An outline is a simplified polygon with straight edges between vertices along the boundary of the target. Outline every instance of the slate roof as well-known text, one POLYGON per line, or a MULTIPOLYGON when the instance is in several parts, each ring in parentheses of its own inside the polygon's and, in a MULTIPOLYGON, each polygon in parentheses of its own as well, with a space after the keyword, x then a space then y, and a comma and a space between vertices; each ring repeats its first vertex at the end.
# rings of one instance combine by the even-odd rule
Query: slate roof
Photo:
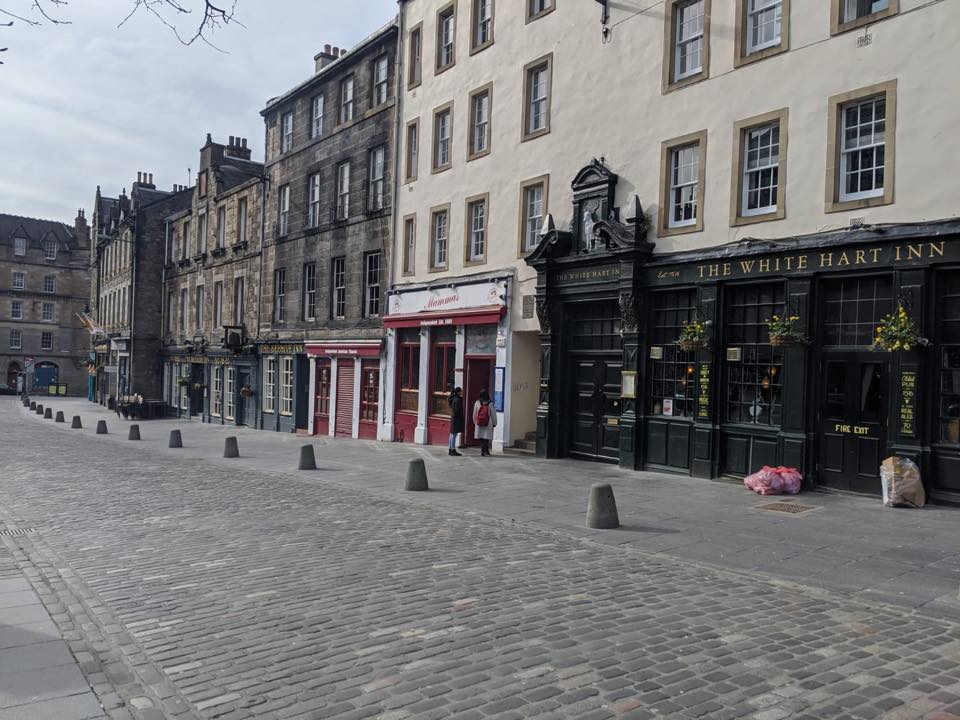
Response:
POLYGON ((215 171, 218 175, 217 189, 218 193, 226 192, 242 184, 250 179, 263 176, 264 164, 229 156, 225 156, 222 162, 216 167, 215 171))
POLYGON ((0 213, 0 242, 7 244, 12 243, 14 237, 24 237, 30 242, 36 243, 51 237, 57 240, 61 247, 75 248, 77 246, 72 227, 58 221, 47 220, 9 214, 0 213))

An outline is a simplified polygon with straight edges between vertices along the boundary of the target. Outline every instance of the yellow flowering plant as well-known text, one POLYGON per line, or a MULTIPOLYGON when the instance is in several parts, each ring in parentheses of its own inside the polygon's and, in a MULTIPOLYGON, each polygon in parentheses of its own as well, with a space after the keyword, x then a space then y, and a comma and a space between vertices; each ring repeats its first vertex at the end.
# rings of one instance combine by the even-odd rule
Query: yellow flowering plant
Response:
POLYGON ((783 315, 774 315, 764 321, 767 326, 771 346, 783 346, 799 344, 805 344, 807 339, 797 325, 800 319, 798 315, 783 315))
POLYGON ((916 324, 910 317, 902 304, 898 304, 897 311, 883 317, 875 332, 874 347, 890 352, 897 351, 909 351, 914 348, 927 346, 931 344, 929 340, 922 336, 916 324))
POLYGON ((676 344, 684 351, 693 351, 702 349, 706 349, 709 345, 709 329, 711 321, 702 319, 698 317, 695 317, 689 321, 683 323, 676 344))

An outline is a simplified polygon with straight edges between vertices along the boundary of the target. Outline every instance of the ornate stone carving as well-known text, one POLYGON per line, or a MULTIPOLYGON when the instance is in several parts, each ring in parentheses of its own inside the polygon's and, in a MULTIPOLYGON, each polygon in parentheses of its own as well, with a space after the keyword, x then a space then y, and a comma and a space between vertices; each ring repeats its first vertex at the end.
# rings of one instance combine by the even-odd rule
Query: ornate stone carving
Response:
POLYGON ((622 331, 628 333, 634 333, 638 331, 639 324, 636 298, 632 292, 621 292, 619 298, 619 304, 621 313, 622 327, 622 331))
POLYGON ((541 334, 550 334, 552 330, 552 303, 544 298, 538 297, 536 301, 536 311, 541 330, 541 334))

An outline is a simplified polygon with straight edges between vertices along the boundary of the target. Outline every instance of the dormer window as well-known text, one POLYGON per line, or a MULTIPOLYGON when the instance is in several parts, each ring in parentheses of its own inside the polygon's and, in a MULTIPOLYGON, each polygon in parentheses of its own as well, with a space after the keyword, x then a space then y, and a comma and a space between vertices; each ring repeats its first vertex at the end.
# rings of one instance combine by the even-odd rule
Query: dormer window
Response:
POLYGON ((47 240, 43 243, 45 258, 47 260, 52 261, 56 260, 57 254, 57 245, 55 241, 51 240, 47 240))
POLYGON ((14 256, 24 256, 26 253, 26 238, 14 238, 14 256))

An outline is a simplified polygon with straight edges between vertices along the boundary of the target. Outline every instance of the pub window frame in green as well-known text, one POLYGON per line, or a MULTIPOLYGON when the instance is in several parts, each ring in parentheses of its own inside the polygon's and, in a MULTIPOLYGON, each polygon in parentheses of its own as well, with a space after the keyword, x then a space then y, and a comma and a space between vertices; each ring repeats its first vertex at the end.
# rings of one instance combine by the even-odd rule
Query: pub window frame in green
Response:
POLYGON ((724 333, 727 347, 741 348, 740 361, 725 360, 723 417, 726 423, 777 428, 782 425, 783 413, 784 350, 770 345, 769 332, 765 320, 775 315, 781 316, 785 311, 785 290, 783 282, 731 285, 726 288, 724 308, 724 333))
POLYGON ((937 329, 937 341, 938 375, 936 412, 937 416, 937 439, 940 444, 960 446, 960 268, 943 269, 937 273, 937 299, 936 306, 939 310, 937 329))
POLYGON ((648 410, 652 416, 694 420, 696 411, 696 398, 695 394, 697 371, 696 353, 681 350, 675 343, 684 322, 690 322, 696 314, 697 292, 695 288, 689 288, 651 293, 649 334, 651 346, 660 346, 663 350, 661 358, 653 358, 649 361, 648 410), (673 410, 670 415, 663 415, 663 406, 666 399, 672 400, 673 410), (678 388, 682 389, 682 393, 678 394, 678 388))

